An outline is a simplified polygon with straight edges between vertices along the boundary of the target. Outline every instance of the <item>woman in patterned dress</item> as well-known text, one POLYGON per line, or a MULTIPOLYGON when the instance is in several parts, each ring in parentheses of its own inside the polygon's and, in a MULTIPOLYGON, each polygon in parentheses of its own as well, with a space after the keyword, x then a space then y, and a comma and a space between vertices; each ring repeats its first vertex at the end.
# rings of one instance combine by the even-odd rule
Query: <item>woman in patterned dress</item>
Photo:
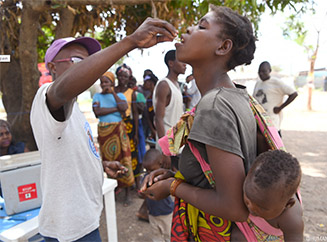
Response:
POLYGON ((93 110, 97 118, 99 118, 98 131, 98 139, 102 160, 113 161, 118 161, 129 170, 124 176, 118 178, 118 187, 124 187, 126 193, 125 204, 129 204, 130 200, 129 188, 134 184, 134 178, 132 166, 130 143, 127 133, 125 124, 122 118, 122 116, 127 108, 127 103, 124 94, 115 92, 114 87, 114 82, 115 78, 113 72, 107 72, 100 78, 102 91, 101 93, 96 93, 93 98, 93 110))

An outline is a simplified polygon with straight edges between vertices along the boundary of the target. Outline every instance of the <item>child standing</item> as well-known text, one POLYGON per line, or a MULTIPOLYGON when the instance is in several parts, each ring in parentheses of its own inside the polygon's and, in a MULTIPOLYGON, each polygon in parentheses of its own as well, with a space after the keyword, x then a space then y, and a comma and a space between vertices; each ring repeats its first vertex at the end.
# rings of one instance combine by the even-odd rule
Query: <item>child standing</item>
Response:
MULTIPOLYGON (((149 211, 149 221, 151 226, 153 230, 153 234, 152 241, 170 241, 170 235, 171 231, 172 219, 174 204, 170 196, 169 196, 161 200, 153 200, 145 197, 148 211, 149 211)), ((149 174, 150 172, 160 168, 162 163, 163 156, 159 150, 153 149, 149 149, 146 153, 144 157, 143 163, 143 167, 146 169, 146 173, 149 174)))
POLYGON ((298 160, 290 154, 281 150, 270 150, 259 155, 252 166, 245 180, 243 189, 244 193, 244 201, 250 213, 249 218, 247 222, 237 223, 240 230, 236 227, 232 230, 232 241, 303 241, 303 232, 304 226, 302 216, 302 210, 300 197, 297 192, 301 179, 301 169, 298 160))

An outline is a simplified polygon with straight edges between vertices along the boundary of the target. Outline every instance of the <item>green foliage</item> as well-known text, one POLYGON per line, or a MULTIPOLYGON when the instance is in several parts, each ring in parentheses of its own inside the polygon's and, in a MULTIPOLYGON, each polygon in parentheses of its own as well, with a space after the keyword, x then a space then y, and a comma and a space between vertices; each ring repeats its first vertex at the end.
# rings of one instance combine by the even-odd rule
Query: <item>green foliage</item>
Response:
POLYGON ((38 63, 39 63, 44 61, 45 54, 47 49, 54 39, 54 35, 53 30, 54 29, 50 28, 54 26, 44 26, 40 29, 42 29, 42 31, 40 35, 38 37, 38 63))
MULTIPOLYGON (((145 4, 133 5, 115 5, 113 0, 103 4, 103 1, 89 5, 78 4, 78 1, 71 1, 67 0, 64 4, 59 4, 55 1, 46 1, 46 3, 40 17, 40 30, 38 40, 38 61, 43 60, 46 49, 55 38, 56 29, 59 24, 61 10, 67 8, 74 14, 74 25, 72 31, 72 35, 79 34, 77 35, 93 34, 101 42, 102 48, 110 45, 121 39, 123 36, 131 34, 147 17, 155 15, 159 18, 167 20, 171 23, 182 33, 186 31, 187 27, 197 22, 208 10, 210 4, 229 7, 242 14, 247 16, 253 24, 255 30, 257 31, 260 20, 260 16, 268 9, 274 14, 278 11, 282 11, 287 8, 291 9, 297 14, 308 10, 313 7, 312 2, 315 0, 192 0, 168 0, 164 2, 149 2, 145 4)), ((5 35, 10 36, 11 49, 17 50, 18 46, 18 40, 21 10, 23 0, 1 0, 0 8, 1 18, 4 27, 0 31, 3 37, 5 35)), ((296 40, 300 43, 303 41, 303 37, 296 40)), ((301 29, 300 24, 294 28, 301 29)), ((285 36, 288 34, 291 32, 285 32, 285 36)), ((305 32, 301 35, 304 36, 305 32)))
POLYGON ((286 19, 283 29, 283 36, 288 39, 294 40, 298 45, 303 45, 307 35, 308 31, 305 27, 304 23, 295 15, 293 14, 286 19))
POLYGON ((296 12, 287 17, 283 27, 282 26, 283 36, 287 39, 288 39, 292 40, 298 44, 299 45, 304 47, 308 50, 313 50, 313 46, 306 43, 306 39, 308 34, 308 29, 307 29, 305 24, 302 19, 304 14, 309 14, 307 13, 315 14, 315 5, 314 1, 310 1, 310 4, 302 6, 301 7, 300 9, 296 9, 295 6, 292 5, 295 11, 296 12))

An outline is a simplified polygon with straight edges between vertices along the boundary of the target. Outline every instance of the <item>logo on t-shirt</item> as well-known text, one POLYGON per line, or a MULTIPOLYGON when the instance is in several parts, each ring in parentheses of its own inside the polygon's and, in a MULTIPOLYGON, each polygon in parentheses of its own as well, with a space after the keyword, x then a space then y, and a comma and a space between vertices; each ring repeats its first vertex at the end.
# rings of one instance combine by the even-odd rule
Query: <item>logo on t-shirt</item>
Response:
POLYGON ((261 98, 261 102, 259 103, 263 104, 267 103, 267 96, 265 92, 261 89, 259 89, 256 94, 255 96, 259 98, 260 96, 261 98))
POLYGON ((85 122, 84 128, 89 138, 88 140, 89 146, 89 147, 91 151, 95 156, 98 160, 100 157, 98 151, 94 143, 94 141, 91 128, 90 124, 87 122, 85 122))

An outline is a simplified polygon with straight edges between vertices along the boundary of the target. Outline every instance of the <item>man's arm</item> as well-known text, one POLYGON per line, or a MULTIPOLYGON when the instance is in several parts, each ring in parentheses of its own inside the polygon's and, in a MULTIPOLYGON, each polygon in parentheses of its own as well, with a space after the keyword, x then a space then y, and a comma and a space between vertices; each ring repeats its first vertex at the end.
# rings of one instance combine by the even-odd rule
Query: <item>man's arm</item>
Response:
POLYGON ((135 146, 137 146, 139 141, 138 137, 139 127, 138 128, 139 122, 139 114, 136 101, 136 94, 135 90, 132 94, 132 111, 133 115, 134 131, 135 131, 134 136, 134 140, 135 146))
POLYGON ((290 94, 288 98, 283 104, 278 107, 274 107, 274 109, 273 110, 275 114, 277 114, 284 108, 292 102, 294 101, 294 99, 299 95, 297 94, 299 93, 295 92, 291 94, 290 94))
MULTIPOLYGON (((166 81, 161 81, 156 89, 156 93, 155 95, 156 99, 155 110, 155 123, 158 139, 166 135, 164 124, 165 109, 167 105, 168 105, 170 101, 171 91, 169 85, 166 81)), ((164 156, 163 160, 162 161, 162 167, 165 168, 170 168, 171 166, 171 160, 169 156, 164 156)))
POLYGON ((155 98, 156 96, 155 107, 155 124, 157 132, 158 137, 159 139, 165 135, 164 122, 165 113, 165 109, 167 105, 167 102, 170 101, 171 89, 170 91, 169 84, 165 81, 161 81, 156 89, 155 98))
POLYGON ((171 41, 176 37, 177 32, 172 25, 165 21, 158 19, 147 18, 139 28, 134 33, 120 41, 86 58, 82 61, 74 65, 57 78, 47 93, 47 101, 50 111, 56 111, 88 88, 115 63, 123 56, 135 48, 148 48, 160 42, 171 41))

